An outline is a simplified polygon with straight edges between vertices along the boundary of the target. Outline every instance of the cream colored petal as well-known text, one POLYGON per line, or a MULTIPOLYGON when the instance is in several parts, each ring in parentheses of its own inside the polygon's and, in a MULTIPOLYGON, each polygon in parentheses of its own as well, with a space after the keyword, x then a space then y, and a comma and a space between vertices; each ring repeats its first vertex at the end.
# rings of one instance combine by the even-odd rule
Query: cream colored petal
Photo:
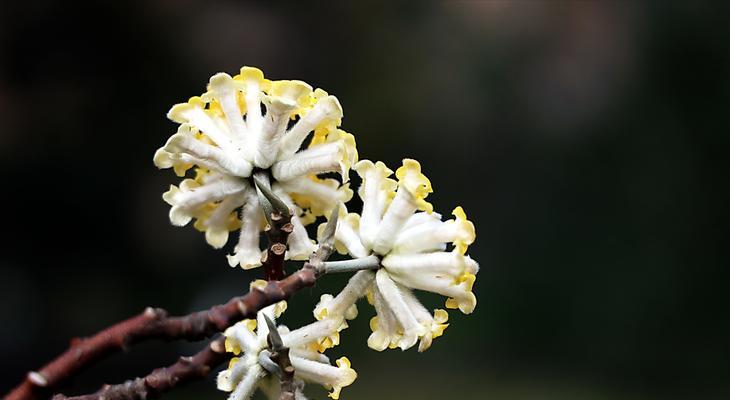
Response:
POLYGON ((433 208, 431 204, 425 201, 425 197, 433 191, 429 180, 421 171, 421 167, 417 160, 409 159, 404 159, 401 167, 396 170, 396 176, 398 179, 398 185, 399 189, 403 188, 412 194, 419 210, 423 211, 432 212, 433 208))
POLYGON ((393 314, 403 330, 403 337, 400 342, 399 346, 403 351, 413 346, 420 336, 424 334, 424 328, 417 321, 411 310, 406 303, 398 286, 384 269, 380 269, 376 274, 376 285, 382 296, 387 306, 392 310, 393 314))
POLYGON ((407 228, 404 227, 398 234, 390 254, 398 253, 405 254, 411 254, 423 252, 438 251, 442 251, 446 249, 446 243, 451 241, 450 228, 441 221, 430 221, 407 228))
POLYGON ((337 366, 318 362, 295 356, 290 356, 291 362, 295 370, 295 376, 304 380, 322 385, 333 390, 329 397, 338 400, 341 389, 352 384, 357 377, 357 373, 352 369, 349 360, 344 357, 337 360, 337 366))
POLYGON ((363 258, 370 255, 370 251, 365 248, 359 235, 359 215, 352 213, 350 213, 338 221, 338 225, 335 234, 336 241, 343 245, 348 253, 355 258, 363 258))
POLYGON ((473 312, 477 301, 475 296, 472 291, 472 286, 477 276, 468 272, 455 279, 449 275, 431 274, 424 273, 420 274, 401 275, 395 274, 391 275, 392 279, 404 286, 412 288, 440 294, 449 297, 446 303, 446 308, 459 308, 463 313, 468 314, 473 312))
POLYGON ((363 206, 359 226, 359 231, 362 242, 366 248, 371 249, 385 210, 388 202, 394 193, 395 185, 395 181, 388 178, 393 172, 384 165, 381 161, 374 164, 368 160, 363 160, 354 165, 354 169, 362 179, 362 183, 358 191, 358 193, 363 202, 363 206))
POLYGON ((435 310, 436 314, 436 318, 426 309, 416 297, 411 290, 405 289, 401 291, 405 301, 409 306, 418 322, 423 325, 426 330, 424 335, 420 337, 420 341, 418 351, 422 352, 426 350, 431 346, 433 339, 442 335, 447 326, 448 314, 443 310, 435 310))
POLYGON ((313 351, 305 348, 291 348, 289 353, 298 357, 303 358, 322 363, 326 363, 329 364, 330 362, 329 358, 325 355, 317 351, 313 351))
POLYGON ((357 300, 365 295, 366 291, 372 284, 376 275, 371 271, 364 270, 356 273, 349 279, 348 283, 336 297, 323 295, 313 312, 315 317, 319 320, 330 318, 339 318, 354 319, 357 315, 357 309, 355 306, 357 300))
POLYGON ((272 165, 272 174, 275 179, 281 181, 287 181, 302 176, 331 172, 337 172, 345 176, 345 163, 346 149, 342 142, 334 142, 301 151, 287 159, 278 161, 272 165))
POLYGON ((288 193, 296 205, 303 209, 309 209, 314 216, 329 216, 332 210, 337 204, 344 203, 350 200, 352 196, 352 191, 347 184, 341 186, 339 182, 335 179, 328 178, 324 179, 313 176, 302 176, 288 181, 278 182, 282 189, 288 193))
POLYGON ((217 387, 219 390, 229 392, 233 391, 247 373, 250 368, 253 364, 244 359, 233 357, 231 360, 227 369, 220 372, 217 377, 217 387))
POLYGON ((397 236, 405 222, 413 215, 417 208, 414 196, 409 191, 399 188, 393 200, 384 215, 380 224, 373 242, 373 249, 377 254, 385 255, 391 250, 397 236))
POLYGON ((235 389, 228 398, 228 400, 246 400, 250 399, 256 389, 257 383, 265 374, 262 368, 257 364, 249 368, 243 378, 238 384, 235 389))
POLYGON ((388 306, 382 294, 375 284, 372 288, 373 298, 373 302, 377 315, 370 320, 370 327, 372 332, 367 341, 369 347, 377 351, 382 351, 389 347, 392 348, 396 347, 401 339, 401 335, 397 332, 400 330, 400 325, 393 312, 388 306))
POLYGON ((164 148, 167 151, 171 153, 186 153, 197 159, 203 160, 208 165, 213 165, 218 169, 224 171, 233 176, 246 177, 250 176, 253 165, 249 162, 237 151, 227 151, 222 148, 211 145, 186 133, 177 133, 169 139, 164 148))
POLYGON ((253 331, 256 328, 257 324, 255 320, 246 319, 237 323, 225 331, 224 335, 234 343, 239 346, 241 350, 246 354, 257 353, 261 350, 260 344, 256 335, 253 331))
POLYGON ((257 167, 265 169, 270 167, 277 158, 280 142, 285 132, 289 118, 290 113, 296 108, 297 104, 284 98, 278 97, 268 96, 263 99, 266 106, 267 112, 263 119, 262 127, 257 136, 256 143, 255 163, 257 167))
POLYGON ((458 252, 434 252, 430 253, 406 254, 390 254, 382 259, 382 264, 385 268, 392 276, 396 275, 404 277, 427 275, 432 275, 447 276, 455 279, 467 272, 474 274, 478 272, 478 264, 469 257, 460 255, 458 252))
POLYGON ((424 212, 417 212, 409 218, 403 226, 403 231, 413 228, 417 227, 419 225, 434 222, 440 222, 442 219, 442 215, 438 213, 434 212, 430 213, 424 212))
POLYGON ((252 191, 250 191, 246 202, 241 211, 241 218, 242 223, 238 242, 234 249, 234 254, 228 256, 229 265, 233 267, 240 266, 244 269, 249 269, 257 267, 261 265, 261 258, 263 254, 260 245, 260 234, 263 227, 263 214, 256 198, 252 191))
POLYGON ((322 339, 333 335, 339 332, 340 328, 344 321, 344 318, 329 318, 309 324, 283 335, 282 338, 286 347, 295 348, 306 347, 309 343, 318 342, 322 339))
POLYGON ((291 157, 297 152, 308 135, 311 132, 320 124, 330 122, 335 125, 339 125, 339 121, 342 117, 342 109, 339 102, 335 96, 326 96, 318 101, 309 111, 305 113, 295 125, 287 132, 283 138, 279 154, 279 159, 285 159, 291 157))
POLYGON ((239 106, 237 97, 243 88, 239 82, 234 81, 232 77, 225 73, 219 73, 210 78, 208 89, 218 101, 225 116, 230 131, 237 140, 245 146, 248 136, 248 130, 245 122, 243 118, 243 112, 239 106))
POLYGON ((267 82, 263 77, 261 71, 254 68, 246 67, 241 69, 241 74, 233 78, 243 83, 245 87, 246 119, 247 126, 252 135, 261 130, 263 121, 260 106, 263 87, 267 82))
POLYGON ((215 248, 220 248, 224 246, 228 239, 231 226, 231 217, 235 218, 234 210, 244 204, 246 197, 241 191, 239 194, 234 194, 227 197, 220 202, 210 216, 202 222, 205 232, 206 242, 215 248))
POLYGON ((227 130, 227 123, 203 108, 203 103, 199 101, 184 103, 175 105, 168 113, 168 118, 180 123, 187 123, 193 126, 203 133, 209 138, 222 150, 228 152, 236 152, 239 146, 234 142, 231 132, 227 130))

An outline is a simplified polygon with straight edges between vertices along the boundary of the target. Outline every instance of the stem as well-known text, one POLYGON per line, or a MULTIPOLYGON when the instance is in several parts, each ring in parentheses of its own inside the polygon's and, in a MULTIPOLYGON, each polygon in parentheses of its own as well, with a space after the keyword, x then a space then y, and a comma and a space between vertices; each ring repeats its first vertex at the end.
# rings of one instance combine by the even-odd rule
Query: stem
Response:
POLYGON ((212 342, 192 357, 180 357, 177 362, 165 368, 159 368, 142 378, 137 378, 118 385, 107 385, 93 394, 71 397, 67 397, 61 394, 54 396, 52 400, 141 400, 158 397, 163 393, 188 382, 205 378, 210 371, 218 366, 230 357, 226 353, 224 347, 224 337, 220 337, 212 342))
POLYGON ((268 224, 265 230, 268 241, 267 253, 262 261, 265 279, 270 281, 282 279, 285 275, 283 266, 287 245, 288 238, 294 229, 291 223, 291 212, 286 204, 271 191, 270 176, 264 171, 256 171, 253 176, 253 180, 256 187, 260 204, 263 210, 268 224))
POLYGON ((148 308, 141 314, 105 329, 89 338, 73 340, 69 349, 36 372, 30 372, 24 381, 7 395, 6 400, 29 400, 46 396, 95 362, 109 355, 125 349, 134 344, 149 339, 172 340, 176 339, 199 340, 224 330, 242 319, 254 318, 259 310, 267 306, 288 298, 294 293, 306 287, 312 286, 320 275, 316 268, 310 263, 306 263, 299 271, 279 281, 272 281, 262 290, 255 289, 243 296, 233 298, 227 303, 181 317, 168 317, 167 312, 161 309, 148 308))
MULTIPOLYGON (((338 207, 336 207, 325 231, 329 232, 321 242, 317 250, 297 272, 281 280, 271 280, 263 290, 255 289, 243 296, 233 298, 227 303, 181 317, 168 317, 167 311, 157 308, 148 308, 141 314, 107 328, 91 337, 72 340, 70 348, 37 371, 30 371, 22 382, 6 395, 5 400, 30 400, 45 397, 95 362, 141 341, 152 339, 172 340, 177 339, 199 340, 224 330, 242 319, 255 318, 259 310, 276 302, 287 299, 301 289, 312 286, 324 271, 322 267, 325 260, 334 252, 334 231, 336 226, 338 207)), ((131 390, 139 390, 137 380, 123 384, 131 390)), ((287 216, 288 210, 284 209, 279 211, 280 215, 287 216)), ((99 397, 109 398, 101 389, 99 397)), ((116 390, 120 390, 119 386, 115 386, 116 390)))
POLYGON ((372 255, 367 257, 358 259, 353 259, 341 261, 329 261, 321 263, 325 274, 326 273, 356 272, 362 270, 371 270, 380 268, 380 259, 377 255, 372 255))
POLYGON ((289 235, 293 230, 293 226, 291 223, 291 216, 284 216, 274 211, 270 217, 270 224, 267 225, 265 232, 268 239, 268 245, 267 252, 262 262, 264 271, 265 279, 269 281, 282 279, 286 275, 283 268, 285 255, 287 248, 287 242, 289 235))

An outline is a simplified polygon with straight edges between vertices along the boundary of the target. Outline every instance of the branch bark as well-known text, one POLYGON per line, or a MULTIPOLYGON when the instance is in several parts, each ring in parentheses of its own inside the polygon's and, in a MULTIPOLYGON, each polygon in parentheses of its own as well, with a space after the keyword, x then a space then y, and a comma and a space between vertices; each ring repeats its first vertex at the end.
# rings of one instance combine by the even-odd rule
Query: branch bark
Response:
POLYGON ((220 337, 212 342, 192 357, 180 357, 177 362, 165 368, 159 368, 142 378, 137 378, 118 385, 107 385, 93 394, 71 397, 67 397, 61 394, 54 396, 52 400, 141 400, 158 397, 163 393, 188 382, 205 378, 209 372, 231 356, 225 353, 224 343, 225 337, 220 337))
POLYGON ((298 388, 296 383, 294 380, 294 375, 295 371, 291 363, 289 356, 289 348, 282 348, 274 353, 270 358, 277 363, 281 370, 281 376, 279 377, 281 386, 279 400, 294 400, 296 396, 296 392, 298 388))
POLYGON ((263 290, 253 290, 243 296, 233 298, 227 303, 181 317, 169 317, 167 312, 158 308, 148 308, 141 314, 112 326, 88 338, 73 339, 69 349, 39 370, 28 373, 25 380, 15 388, 6 396, 6 400, 30 400, 46 397, 80 372, 95 362, 111 354, 125 350, 133 344, 149 339, 173 340, 177 339, 200 340, 222 331, 242 319, 254 318, 259 310, 267 306, 286 299, 299 290, 314 285, 321 272, 315 265, 321 265, 321 259, 316 256, 312 258, 316 263, 308 262, 297 272, 279 281, 270 281, 263 290))
POLYGON ((293 226, 291 223, 291 215, 283 215, 274 211, 271 215, 270 222, 267 226, 265 231, 268 241, 268 245, 267 252, 262 262, 264 270, 265 279, 270 281, 283 279, 285 275, 284 268, 283 269, 285 255, 287 248, 287 242, 289 235, 293 230, 293 226))

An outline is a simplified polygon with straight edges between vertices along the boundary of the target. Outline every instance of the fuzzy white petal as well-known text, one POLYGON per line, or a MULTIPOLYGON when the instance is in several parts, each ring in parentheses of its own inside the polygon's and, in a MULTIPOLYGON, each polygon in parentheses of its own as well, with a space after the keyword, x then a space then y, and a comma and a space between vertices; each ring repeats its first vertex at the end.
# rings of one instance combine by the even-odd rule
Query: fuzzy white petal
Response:
POLYGON ((343 321, 342 319, 330 318, 332 319, 326 319, 309 324, 281 336, 284 342, 284 345, 290 348, 299 347, 303 347, 310 343, 315 342, 321 339, 332 335, 338 332, 338 328, 342 325, 343 321))
POLYGON ((374 164, 368 160, 362 160, 355 165, 354 169, 363 180, 358 193, 363 202, 363 207, 360 220, 359 229, 362 242, 366 248, 371 248, 374 241, 384 212, 389 198, 395 187, 395 181, 388 178, 393 172, 384 165, 381 161, 374 164))
POLYGON ((332 318, 339 318, 354 319, 357 315, 357 309, 354 305, 358 299, 364 296, 366 291, 374 281, 375 275, 372 271, 363 270, 356 273, 349 279, 348 283, 336 297, 327 297, 323 296, 313 311, 315 318, 319 319, 332 318))
POLYGON ((238 384, 235 389, 228 398, 228 400, 246 400, 250 399, 256 388, 256 384, 265 374, 262 368, 257 364, 249 368, 243 378, 238 384))
POLYGON ((330 172, 339 172, 344 176, 345 172, 343 163, 345 159, 345 148, 343 142, 333 142, 298 152, 289 159, 278 161, 272 165, 272 174, 274 178, 280 181, 286 181, 300 176, 330 172))
POLYGON ((247 201, 241 211, 241 219, 242 223, 238 243, 234 249, 234 254, 228 256, 228 261, 230 266, 240 266, 244 269, 250 269, 261 265, 262 250, 260 248, 260 234, 263 222, 263 215, 256 197, 251 190, 248 196, 247 201))
POLYGON ((237 99, 238 94, 242 88, 240 84, 233 80, 231 76, 225 73, 219 73, 210 78, 208 89, 216 98, 220 104, 231 132, 236 139, 245 147, 246 139, 248 139, 248 130, 245 122, 243 119, 243 113, 239 106, 237 99))
POLYGON ((234 176, 246 177, 250 176, 253 166, 250 162, 245 159, 237 150, 229 150, 227 151, 223 148, 214 146, 192 136, 193 135, 182 133, 177 133, 168 140, 165 146, 165 150, 171 153, 186 153, 198 159, 203 160, 210 165, 215 165, 217 169, 223 170, 234 176))
POLYGON ((339 366, 332 366, 332 365, 310 360, 292 355, 290 358, 295 371, 295 376, 307 381, 317 383, 324 386, 333 388, 333 392, 329 395, 334 399, 338 399, 340 391, 343 387, 348 386, 353 383, 357 376, 356 372, 351 368, 348 360, 344 357, 336 361, 339 366))
POLYGON ((373 250, 379 254, 387 254, 391 249, 394 244, 395 239, 405 222, 413 215, 417 208, 416 199, 409 191, 403 188, 399 188, 393 200, 384 215, 378 229, 377 234, 373 243, 373 250))
POLYGON ((394 316, 401 326, 403 330, 403 338, 400 343, 400 347, 404 350, 410 348, 424 332, 423 328, 418 322, 403 298, 403 296, 398 286, 390 277, 387 271, 380 269, 376 274, 376 285, 387 305, 392 311, 394 316))
POLYGON ((285 159, 294 155, 301 146, 308 134, 312 131, 319 125, 327 120, 339 120, 342 116, 342 109, 339 102, 335 96, 328 96, 319 100, 312 109, 302 116, 300 120, 288 131, 282 140, 282 143, 278 158, 285 159))

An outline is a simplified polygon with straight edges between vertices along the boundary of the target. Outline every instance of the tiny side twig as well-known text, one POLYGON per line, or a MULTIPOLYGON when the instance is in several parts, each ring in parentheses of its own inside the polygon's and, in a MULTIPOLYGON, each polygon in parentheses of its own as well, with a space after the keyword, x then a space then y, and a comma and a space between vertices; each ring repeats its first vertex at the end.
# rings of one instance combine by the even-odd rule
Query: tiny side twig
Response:
POLYGON ((279 377, 281 386, 279 400, 294 400, 296 396, 296 392, 298 387, 294 379, 295 370, 291 363, 289 356, 289 348, 282 348, 274 353, 270 358, 278 364, 281 370, 281 376, 279 377))
POLYGON ((270 360, 277 363, 276 374, 280 381, 280 391, 279 400, 294 400, 298 388, 294 380, 294 376, 295 370, 291 363, 289 355, 289 348, 284 346, 282 339, 275 324, 268 316, 264 315, 264 317, 269 329, 269 333, 267 339, 270 349, 274 352, 270 354, 270 360))
POLYGON ((156 369, 146 376, 141 378, 137 378, 118 385, 107 385, 95 393, 81 396, 69 397, 59 394, 53 397, 53 400, 141 400, 158 397, 163 393, 188 382, 205 378, 209 372, 231 356, 225 353, 224 343, 225 337, 221 337, 209 343, 203 350, 190 357, 180 357, 177 362, 167 367, 156 369))

